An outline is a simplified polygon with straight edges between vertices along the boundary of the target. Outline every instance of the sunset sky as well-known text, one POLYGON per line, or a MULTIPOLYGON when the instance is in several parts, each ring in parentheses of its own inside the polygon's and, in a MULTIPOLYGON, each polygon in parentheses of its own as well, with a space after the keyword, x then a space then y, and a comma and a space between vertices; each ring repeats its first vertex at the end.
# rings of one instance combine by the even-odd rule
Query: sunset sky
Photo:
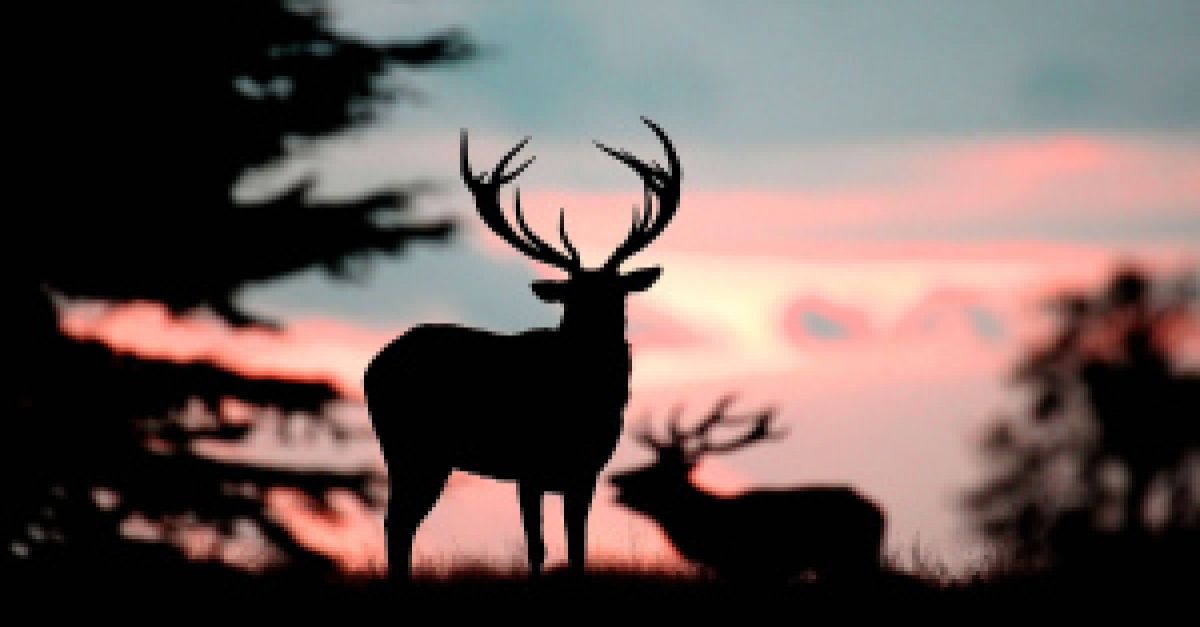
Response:
MULTIPOLYGON (((390 339, 420 322, 458 322, 506 332, 553 324, 559 312, 532 297, 529 281, 557 275, 512 251, 483 228, 457 175, 458 129, 470 129, 475 168, 489 167, 525 134, 538 161, 518 180, 534 228, 549 235, 559 206, 586 262, 598 265, 629 227, 630 206, 642 202, 638 178, 590 144, 595 139, 661 160, 661 148, 637 116, 656 120, 673 139, 684 164, 683 200, 676 220, 656 243, 626 266, 663 265, 663 280, 628 306, 635 365, 627 424, 661 420, 676 402, 697 414, 726 392, 738 392, 740 408, 776 405, 791 437, 705 463, 695 480, 714 490, 827 482, 852 483, 888 510, 890 550, 906 553, 917 542, 956 567, 978 558, 980 546, 967 532, 955 499, 984 471, 974 445, 985 422, 1023 398, 1006 378, 1017 358, 1050 327, 1040 302, 1061 288, 1097 285, 1119 262, 1135 261, 1161 268, 1181 268, 1200 261, 1200 5, 1192 1, 822 2, 387 2, 335 1, 338 28, 372 38, 414 36, 448 26, 462 26, 481 46, 481 57, 452 68, 396 76, 422 96, 391 106, 372 124, 298 152, 291 160, 249 172, 233 193, 248 200, 270 195, 305 173, 319 175, 318 194, 341 197, 377 187, 427 179, 437 188, 419 202, 422 215, 456 217, 462 227, 449 245, 428 244, 374 264, 359 283, 333 283, 317 270, 245 291, 247 308, 289 322, 286 333, 231 332, 202 317, 175 321, 151 305, 74 307, 65 320, 73 331, 151 354, 181 358, 214 357, 240 370, 329 379, 356 398, 366 361, 390 339)), ((523 544, 512 486, 457 476, 419 535, 417 554, 431 561, 485 556, 507 562, 520 558, 523 544)), ((306 540, 336 553, 353 569, 377 559, 383 548, 377 516, 348 499, 333 519, 314 517, 287 493, 272 502, 306 540)), ((618 510, 605 487, 597 497, 591 534, 594 554, 653 560, 671 555, 651 526, 618 510)), ((274 450, 263 435, 249 453, 342 464, 382 463, 371 441, 343 450, 321 442, 302 452, 274 450)), ((552 560, 564 555, 557 499, 546 508, 552 560)), ((647 459, 634 442, 623 442, 609 468, 625 468, 647 459)), ((345 419, 365 424, 364 410, 348 406, 345 419)))

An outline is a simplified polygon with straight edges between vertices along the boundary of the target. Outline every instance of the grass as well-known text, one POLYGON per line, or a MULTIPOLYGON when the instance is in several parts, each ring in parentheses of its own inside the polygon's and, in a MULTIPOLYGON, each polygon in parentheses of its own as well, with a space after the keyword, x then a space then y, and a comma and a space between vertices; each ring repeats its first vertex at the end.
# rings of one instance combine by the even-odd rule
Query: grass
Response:
POLYGON ((851 581, 822 581, 816 578, 772 585, 726 582, 701 569, 656 568, 641 564, 597 563, 581 576, 554 569, 538 580, 531 580, 522 564, 457 563, 422 564, 412 581, 396 585, 376 576, 350 576, 312 570, 280 569, 254 575, 217 565, 180 562, 135 566, 120 559, 80 566, 32 569, 5 580, 9 607, 36 598, 51 598, 56 606, 74 606, 78 600, 100 607, 119 608, 129 620, 157 614, 159 606, 176 615, 222 608, 241 619, 327 616, 377 618, 419 610, 453 614, 531 612, 554 609, 600 617, 638 616, 652 619, 707 618, 728 613, 801 616, 816 613, 860 614, 932 610, 984 615, 1013 612, 1024 608, 1039 617, 1050 611, 1073 615, 1118 605, 1143 606, 1150 602, 1163 607, 1190 599, 1195 576, 1172 577, 1165 573, 1082 580, 1006 573, 950 578, 936 566, 924 574, 887 569, 875 577, 851 581), (23 588, 35 594, 15 593, 23 588))
POLYGON ((233 569, 216 562, 188 562, 167 547, 138 543, 125 543, 85 560, 76 555, 56 560, 4 564, 0 603, 11 609, 24 605, 44 608, 103 608, 122 623, 215 611, 235 618, 238 624, 260 617, 266 620, 359 617, 371 621, 416 611, 447 614, 541 615, 552 608, 577 616, 671 620, 761 613, 765 616, 829 614, 869 615, 881 612, 953 612, 961 615, 988 616, 1026 612, 1033 618, 1045 618, 1049 613, 1075 618, 1121 606, 1166 608, 1192 602, 1197 581, 1194 568, 1179 574, 1165 567, 1105 565, 1073 576, 1032 574, 996 562, 968 572, 955 572, 917 543, 908 556, 890 555, 878 575, 850 580, 823 580, 815 576, 774 584, 726 581, 701 568, 653 561, 590 561, 587 572, 579 576, 557 568, 534 581, 522 560, 476 561, 429 558, 419 559, 413 580, 398 585, 376 574, 347 575, 315 565, 281 568, 255 573, 233 569))

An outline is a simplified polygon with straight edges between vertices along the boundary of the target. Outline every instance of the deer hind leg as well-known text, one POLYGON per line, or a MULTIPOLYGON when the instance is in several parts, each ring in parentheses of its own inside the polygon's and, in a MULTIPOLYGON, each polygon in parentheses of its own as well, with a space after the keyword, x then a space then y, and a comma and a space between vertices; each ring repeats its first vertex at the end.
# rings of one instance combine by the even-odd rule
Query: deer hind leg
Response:
POLYGON ((450 474, 450 469, 419 472, 409 472, 398 470, 390 477, 391 490, 385 523, 387 534, 387 549, 390 575, 394 578, 410 576, 413 539, 421 523, 436 503, 450 474))
POLYGON ((540 487, 522 482, 518 486, 518 491, 520 510, 526 537, 529 562, 531 575, 536 577, 541 575, 546 552, 543 536, 542 523, 542 512, 543 492, 540 487))
POLYGON ((563 497, 567 542, 568 564, 571 571, 575 573, 582 573, 585 567, 587 531, 587 520, 596 484, 592 482, 574 489, 564 492, 563 497))

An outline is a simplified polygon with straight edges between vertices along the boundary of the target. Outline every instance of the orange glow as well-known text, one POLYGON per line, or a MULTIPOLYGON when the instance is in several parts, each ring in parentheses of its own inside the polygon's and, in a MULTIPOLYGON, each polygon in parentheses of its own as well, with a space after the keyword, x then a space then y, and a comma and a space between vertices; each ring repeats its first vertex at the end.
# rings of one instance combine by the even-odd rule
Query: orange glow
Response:
POLYGON ((324 511, 313 503, 308 496, 297 490, 282 488, 273 488, 266 493, 265 500, 271 516, 287 529, 299 543, 313 550, 336 559, 340 568, 346 572, 363 573, 384 572, 385 541, 381 521, 367 510, 353 494, 345 491, 334 491, 326 496, 328 511, 324 511))

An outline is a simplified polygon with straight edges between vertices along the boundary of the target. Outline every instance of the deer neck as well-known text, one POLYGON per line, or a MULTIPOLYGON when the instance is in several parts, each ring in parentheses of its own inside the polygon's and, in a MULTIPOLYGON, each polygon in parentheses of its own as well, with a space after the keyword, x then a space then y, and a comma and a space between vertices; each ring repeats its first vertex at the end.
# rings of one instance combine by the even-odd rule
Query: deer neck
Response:
POLYGON ((562 349, 577 364, 582 365, 593 379, 589 385, 590 393, 607 400, 596 405, 600 407, 623 408, 629 398, 629 381, 632 369, 630 348, 625 338, 623 320, 618 320, 618 324, 596 324, 594 319, 573 317, 565 315, 557 330, 562 349))
POLYGON ((566 339, 574 344, 600 348, 619 348, 626 346, 625 329, 626 323, 624 315, 617 317, 599 317, 592 315, 576 313, 569 309, 564 314, 558 326, 559 333, 566 339))
POLYGON ((658 506, 655 512, 649 513, 666 527, 673 528, 688 527, 708 514, 715 498, 712 494, 702 490, 692 483, 689 475, 683 475, 669 493, 662 494, 656 499, 658 506))

